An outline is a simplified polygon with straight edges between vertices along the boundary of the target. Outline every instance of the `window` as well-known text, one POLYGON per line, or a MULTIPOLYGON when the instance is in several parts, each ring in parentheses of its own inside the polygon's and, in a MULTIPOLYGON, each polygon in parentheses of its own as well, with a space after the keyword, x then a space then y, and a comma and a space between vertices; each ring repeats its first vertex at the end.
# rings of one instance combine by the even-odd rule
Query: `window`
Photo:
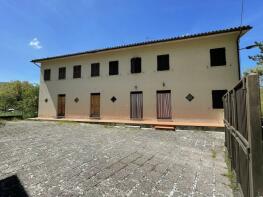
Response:
POLYGON ((112 61, 110 62, 109 63, 109 75, 118 75, 118 61, 112 61))
POLYGON ((131 73, 141 73, 141 58, 139 57, 135 57, 137 58, 132 58, 131 61, 131 73))
POLYGON ((210 58, 211 66, 221 66, 226 65, 226 61, 225 48, 217 48, 213 49, 210 49, 210 58))
POLYGON ((166 55, 158 55, 157 58, 157 70, 160 71, 169 70, 169 56, 168 54, 166 55))
POLYGON ((59 68, 59 80, 65 79, 66 77, 66 67, 63 67, 59 68))
POLYGON ((49 81, 51 77, 51 70, 49 69, 45 69, 44 72, 44 81, 49 81))
POLYGON ((91 66, 91 77, 99 76, 100 74, 100 64, 98 63, 92 63, 91 66))
POLYGON ((81 78, 81 65, 76 65, 78 66, 74 66, 73 69, 73 78, 81 78))
POLYGON ((212 90, 212 98, 213 108, 216 109, 222 109, 223 107, 223 103, 222 98, 227 92, 227 90, 212 90))

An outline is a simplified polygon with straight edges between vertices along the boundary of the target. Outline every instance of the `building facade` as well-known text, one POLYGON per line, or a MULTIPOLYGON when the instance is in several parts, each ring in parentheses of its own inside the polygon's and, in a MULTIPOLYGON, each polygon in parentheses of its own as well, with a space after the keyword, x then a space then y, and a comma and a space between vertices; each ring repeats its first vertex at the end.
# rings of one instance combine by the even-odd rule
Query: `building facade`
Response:
POLYGON ((95 118, 113 120, 165 120, 169 121, 182 120, 208 120, 222 122, 223 116, 222 96, 227 90, 232 88, 240 79, 239 53, 238 44, 240 37, 246 33, 252 27, 244 26, 234 28, 186 36, 172 38, 109 48, 78 53, 33 60, 34 63, 41 63, 41 71, 38 116, 44 118, 56 118, 61 117, 83 119, 95 118))

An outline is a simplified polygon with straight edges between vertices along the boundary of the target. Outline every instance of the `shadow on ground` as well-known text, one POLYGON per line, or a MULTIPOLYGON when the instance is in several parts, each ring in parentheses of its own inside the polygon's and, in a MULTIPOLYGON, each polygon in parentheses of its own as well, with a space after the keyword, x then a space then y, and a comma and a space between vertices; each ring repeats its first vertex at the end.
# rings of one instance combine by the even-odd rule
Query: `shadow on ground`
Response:
POLYGON ((16 175, 14 175, 9 177, 8 177, 4 179, 0 180, 0 196, 3 197, 28 197, 28 195, 24 188, 19 179, 16 175))

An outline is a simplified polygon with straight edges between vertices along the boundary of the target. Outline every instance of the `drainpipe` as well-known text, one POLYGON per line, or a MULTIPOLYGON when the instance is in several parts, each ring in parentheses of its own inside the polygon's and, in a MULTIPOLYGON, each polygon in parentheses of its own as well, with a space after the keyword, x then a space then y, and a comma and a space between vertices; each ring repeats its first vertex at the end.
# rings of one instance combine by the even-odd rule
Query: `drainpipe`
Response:
POLYGON ((240 48, 239 43, 242 32, 242 30, 240 30, 240 31, 237 38, 236 45, 237 50, 238 64, 238 73, 239 77, 238 75, 240 81, 241 77, 241 73, 240 60, 240 48))

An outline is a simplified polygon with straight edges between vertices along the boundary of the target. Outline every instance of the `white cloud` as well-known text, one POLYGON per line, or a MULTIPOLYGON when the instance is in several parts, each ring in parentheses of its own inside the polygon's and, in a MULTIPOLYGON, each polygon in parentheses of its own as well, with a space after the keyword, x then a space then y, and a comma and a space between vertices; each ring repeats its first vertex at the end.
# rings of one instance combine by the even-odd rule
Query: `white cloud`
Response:
POLYGON ((42 47, 39 40, 37 38, 33 38, 29 43, 29 47, 30 46, 35 49, 41 49, 42 47))

